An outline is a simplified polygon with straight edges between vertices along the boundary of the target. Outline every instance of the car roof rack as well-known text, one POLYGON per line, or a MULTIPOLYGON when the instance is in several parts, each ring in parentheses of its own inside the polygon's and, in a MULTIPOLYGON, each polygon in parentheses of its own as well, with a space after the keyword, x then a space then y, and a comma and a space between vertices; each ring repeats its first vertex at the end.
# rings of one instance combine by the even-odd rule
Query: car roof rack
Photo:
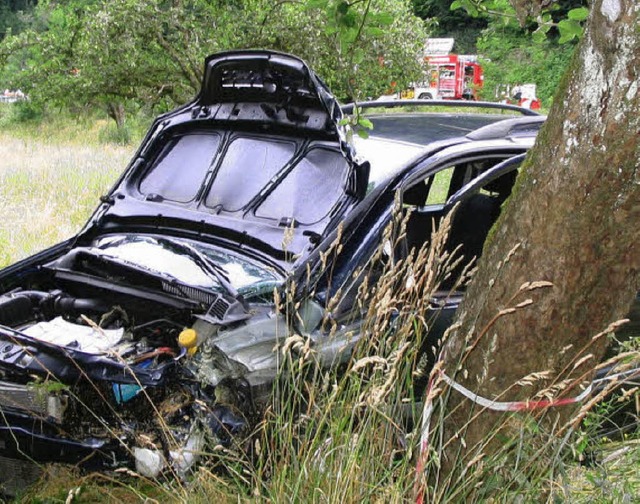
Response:
POLYGON ((523 136, 535 136, 547 117, 542 115, 537 115, 518 118, 507 119, 490 124, 479 128, 466 135, 466 138, 477 141, 480 140, 487 140, 523 136))
POLYGON ((343 105, 342 108, 343 113, 349 114, 353 113, 355 107, 360 109, 379 108, 396 108, 408 106, 435 107, 468 108, 480 108, 501 110, 515 112, 519 113, 524 116, 541 116, 538 113, 530 109, 514 105, 492 102, 457 100, 430 100, 414 99, 412 100, 381 100, 357 102, 343 105))

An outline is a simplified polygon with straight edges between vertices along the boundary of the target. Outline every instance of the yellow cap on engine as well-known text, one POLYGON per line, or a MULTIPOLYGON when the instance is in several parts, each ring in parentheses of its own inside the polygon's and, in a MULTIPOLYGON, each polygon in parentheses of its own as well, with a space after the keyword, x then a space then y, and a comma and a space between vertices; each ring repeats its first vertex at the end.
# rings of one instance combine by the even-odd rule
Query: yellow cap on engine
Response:
POLYGON ((187 349, 188 353, 192 355, 196 352, 197 348, 197 334, 195 330, 191 328, 185 328, 180 334, 178 340, 179 345, 187 349))

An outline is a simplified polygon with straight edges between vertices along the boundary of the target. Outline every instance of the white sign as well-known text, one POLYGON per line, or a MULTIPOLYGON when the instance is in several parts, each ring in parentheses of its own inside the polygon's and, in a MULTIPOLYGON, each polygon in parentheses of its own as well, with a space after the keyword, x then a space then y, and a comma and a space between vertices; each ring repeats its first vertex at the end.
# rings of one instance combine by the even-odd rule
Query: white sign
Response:
POLYGON ((440 55, 444 55, 448 54, 452 51, 455 40, 454 38, 428 38, 425 44, 425 56, 440 55))

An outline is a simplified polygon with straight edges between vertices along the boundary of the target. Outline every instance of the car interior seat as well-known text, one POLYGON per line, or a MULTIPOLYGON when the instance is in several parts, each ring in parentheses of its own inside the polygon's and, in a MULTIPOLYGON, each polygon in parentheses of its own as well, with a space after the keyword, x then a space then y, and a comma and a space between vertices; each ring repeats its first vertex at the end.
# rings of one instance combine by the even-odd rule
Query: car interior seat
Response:
POLYGON ((517 174, 514 170, 488 183, 479 190, 461 201, 452 219, 451 228, 446 248, 450 253, 459 248, 456 253, 456 257, 462 257, 460 264, 452 271, 451 276, 443 283, 442 288, 450 288, 457 280, 467 264, 481 256, 484 244, 491 228, 500 215, 502 205, 510 194, 517 174))
POLYGON ((425 206, 434 177, 429 177, 427 180, 419 182, 405 191, 403 195, 403 204, 406 210, 412 212, 406 224, 406 239, 407 251, 413 249, 417 250, 428 242, 431 234, 433 213, 420 212, 420 208, 425 206))

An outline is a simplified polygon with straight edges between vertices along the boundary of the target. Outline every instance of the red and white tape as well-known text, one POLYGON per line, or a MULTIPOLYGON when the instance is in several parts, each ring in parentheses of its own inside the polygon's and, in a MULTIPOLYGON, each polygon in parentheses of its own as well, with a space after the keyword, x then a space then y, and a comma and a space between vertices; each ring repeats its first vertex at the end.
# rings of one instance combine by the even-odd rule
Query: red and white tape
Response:
POLYGON ((420 442, 420 453, 416 467, 416 504, 423 504, 424 495, 421 479, 428 451, 428 439, 430 427, 430 420, 434 409, 430 393, 436 376, 462 395, 483 408, 493 411, 509 412, 522 411, 529 411, 573 404, 583 401, 593 391, 593 383, 575 397, 552 399, 517 401, 497 401, 480 396, 449 377, 441 370, 437 375, 431 377, 426 393, 426 397, 423 412, 420 442))
POLYGON ((452 379, 443 372, 439 375, 443 381, 452 388, 473 402, 486 409, 505 412, 510 411, 530 411, 552 407, 574 404, 582 401, 592 392, 593 384, 590 384, 585 390, 575 397, 552 399, 517 401, 504 402, 488 399, 478 395, 452 379))

